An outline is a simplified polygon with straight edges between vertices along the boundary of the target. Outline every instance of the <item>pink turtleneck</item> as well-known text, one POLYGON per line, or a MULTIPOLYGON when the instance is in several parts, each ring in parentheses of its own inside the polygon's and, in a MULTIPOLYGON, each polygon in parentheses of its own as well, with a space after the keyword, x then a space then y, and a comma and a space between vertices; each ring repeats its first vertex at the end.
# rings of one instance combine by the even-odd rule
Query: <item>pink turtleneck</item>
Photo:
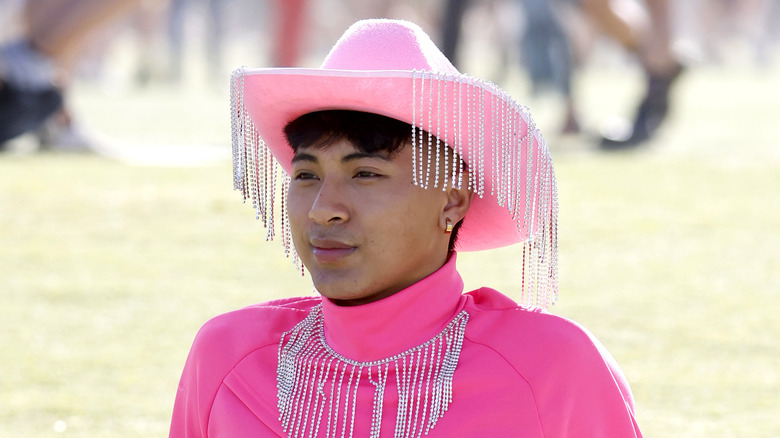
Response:
MULTIPOLYGON (((369 362, 400 354, 437 336, 463 309, 469 314, 460 355, 454 374, 452 400, 448 410, 427 435, 434 437, 619 437, 642 437, 634 419, 632 394, 620 369, 599 341, 578 324, 536 309, 523 308, 495 290, 484 288, 463 294, 463 282, 456 270, 454 254, 442 268, 414 285, 386 299, 360 306, 340 307, 325 299, 312 297, 281 300, 252 306, 217 317, 205 324, 196 337, 185 366, 174 408, 170 437, 285 437, 277 405, 277 369, 281 336, 302 321, 316 305, 321 303, 326 343, 338 354, 354 361, 369 362)), ((393 436, 398 398, 392 378, 385 392, 380 436, 393 436)), ((367 437, 371 426, 372 402, 361 395, 355 415, 354 437, 367 437)), ((373 393, 373 383, 363 378, 358 390, 373 393)), ((326 427, 320 427, 317 436, 326 436, 326 427)))

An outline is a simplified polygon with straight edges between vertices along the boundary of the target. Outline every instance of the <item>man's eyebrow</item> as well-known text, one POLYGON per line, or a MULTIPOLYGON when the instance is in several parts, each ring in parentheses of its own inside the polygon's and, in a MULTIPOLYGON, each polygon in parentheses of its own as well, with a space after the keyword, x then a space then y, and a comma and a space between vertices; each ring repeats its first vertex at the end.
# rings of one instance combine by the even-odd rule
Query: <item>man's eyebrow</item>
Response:
MULTIPOLYGON (((385 153, 377 152, 355 152, 344 156, 341 160, 344 163, 361 159, 379 159, 385 161, 392 161, 391 157, 385 153)), ((314 163, 318 163, 318 158, 312 154, 304 152, 295 153, 291 161, 293 163, 304 161, 314 163)))
POLYGON ((309 162, 316 163, 318 162, 317 158, 313 155, 308 153, 303 152, 301 153, 295 153, 291 161, 293 163, 301 161, 305 161, 309 162))
POLYGON ((356 152, 347 155, 342 158, 341 162, 347 162, 361 159, 365 158, 374 159, 379 159, 385 161, 392 161, 392 158, 388 154, 379 152, 356 152))

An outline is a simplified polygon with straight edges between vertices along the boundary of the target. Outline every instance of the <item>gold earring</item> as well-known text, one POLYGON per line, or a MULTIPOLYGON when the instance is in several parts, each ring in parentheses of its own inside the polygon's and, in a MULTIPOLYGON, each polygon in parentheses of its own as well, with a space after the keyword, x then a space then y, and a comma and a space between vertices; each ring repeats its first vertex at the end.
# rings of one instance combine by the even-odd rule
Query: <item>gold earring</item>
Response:
POLYGON ((452 232, 453 228, 453 223, 449 220, 451 219, 446 219, 446 225, 445 234, 449 234, 452 232))

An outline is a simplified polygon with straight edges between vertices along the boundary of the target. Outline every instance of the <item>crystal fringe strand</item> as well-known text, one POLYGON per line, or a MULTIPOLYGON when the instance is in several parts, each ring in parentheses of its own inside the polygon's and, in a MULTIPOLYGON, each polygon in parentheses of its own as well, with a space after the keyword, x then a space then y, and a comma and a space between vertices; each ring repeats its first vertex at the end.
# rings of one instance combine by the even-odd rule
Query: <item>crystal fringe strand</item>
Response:
POLYGON ((452 384, 454 372, 460 356, 468 315, 464 310, 458 314, 443 331, 425 343, 397 355, 373 362, 359 362, 344 357, 333 350, 324 338, 322 306, 315 306, 303 321, 282 336, 279 349, 277 377, 279 418, 286 433, 292 438, 316 436, 323 429, 327 437, 353 437, 356 415, 362 415, 367 408, 371 410, 370 437, 380 437, 384 412, 385 392, 389 382, 395 383, 398 401, 394 431, 394 437, 419 437, 428 433, 444 415, 452 401, 452 384), (370 404, 358 404, 367 397, 374 401, 370 404))

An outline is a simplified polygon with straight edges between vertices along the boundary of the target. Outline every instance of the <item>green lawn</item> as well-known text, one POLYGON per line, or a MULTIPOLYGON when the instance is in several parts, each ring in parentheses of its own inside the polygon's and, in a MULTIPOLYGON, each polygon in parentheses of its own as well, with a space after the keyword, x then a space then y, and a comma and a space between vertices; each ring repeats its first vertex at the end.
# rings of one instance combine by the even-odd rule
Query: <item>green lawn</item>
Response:
MULTIPOLYGON (((0 419, 0 437, 110 437, 165 436, 178 377, 193 336, 201 324, 217 313, 280 296, 311 293, 309 279, 299 277, 277 243, 266 243, 251 210, 232 189, 227 150, 227 101, 223 91, 191 87, 169 90, 157 88, 108 95, 83 84, 72 95, 78 113, 96 129, 128 143, 126 154, 154 153, 188 156, 209 146, 221 146, 221 159, 204 166, 153 166, 99 156, 50 153, 0 156, 0 419)), ((548 133, 558 174, 561 208, 561 299, 552 311, 576 319, 594 332, 620 362, 634 389, 639 423, 648 437, 780 437, 780 355, 778 305, 780 230, 780 130, 775 122, 780 111, 778 71, 759 72, 733 69, 690 71, 682 81, 673 120, 655 143, 637 152, 601 154, 585 139, 559 139, 548 133)), ((630 108, 632 82, 617 71, 585 73, 578 82, 584 121, 591 127, 604 116, 630 108)), ((489 285, 512 295, 517 289, 518 252, 511 248, 481 254, 461 254, 460 265, 468 286, 489 285)), ((554 104, 528 101, 540 107, 539 124, 555 132, 554 104)), ((518 85, 512 94, 522 96, 525 90, 518 85)))

